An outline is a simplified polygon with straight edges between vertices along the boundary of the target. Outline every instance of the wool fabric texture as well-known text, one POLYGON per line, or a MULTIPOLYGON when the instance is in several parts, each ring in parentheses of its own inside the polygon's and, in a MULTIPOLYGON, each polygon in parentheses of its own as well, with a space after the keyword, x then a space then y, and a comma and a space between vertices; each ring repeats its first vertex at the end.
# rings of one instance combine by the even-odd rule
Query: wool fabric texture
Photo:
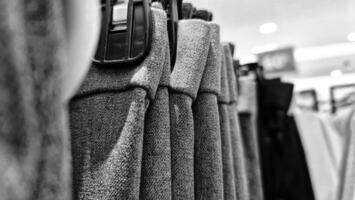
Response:
POLYGON ((0 195, 2 200, 44 200, 48 199, 59 200, 71 199, 70 164, 70 142, 66 116, 66 103, 60 89, 66 59, 64 51, 64 33, 62 6, 61 1, 37 1, 33 0, 25 1, 16 0, 10 1, 0 0, 0 14, 1 18, 0 27, 1 34, 0 41, 0 130, 0 195))
POLYGON ((192 107, 193 109, 193 113, 195 136, 194 143, 194 159, 195 199, 216 200, 223 200, 223 176, 222 163, 221 140, 218 111, 218 104, 217 99, 220 89, 220 63, 221 65, 220 36, 219 27, 217 24, 209 23, 210 29, 211 39, 206 66, 203 75, 197 97, 192 107))
POLYGON ((229 87, 227 71, 227 67, 225 64, 225 53, 223 47, 221 46, 221 77, 221 91, 218 97, 218 106, 220 122, 222 151, 223 178, 224 199, 229 200, 236 200, 236 188, 234 167, 233 156, 233 152, 231 138, 231 130, 229 114, 229 106, 230 102, 229 87))
MULTIPOLYGON (((163 93, 156 101, 167 101, 163 97, 165 91, 158 91, 158 86, 162 79, 167 48, 166 39, 167 32, 166 15, 160 10, 152 8, 152 39, 150 53, 142 63, 137 66, 128 66, 107 68, 100 66, 93 65, 90 70, 80 90, 71 103, 70 107, 74 176, 74 199, 139 199, 140 190, 145 193, 152 192, 150 188, 140 187, 141 182, 142 160, 144 133, 147 133, 146 145, 147 149, 152 141, 162 136, 162 141, 167 142, 164 138, 166 127, 160 127, 162 132, 156 133, 157 137, 151 135, 155 127, 153 119, 149 119, 147 124, 145 123, 147 110, 149 115, 155 115, 155 98, 157 91, 163 93), (154 104, 152 108, 148 108, 150 103, 154 104)), ((146 159, 143 168, 144 172, 143 182, 154 182, 152 188, 156 187, 154 171, 150 177, 146 170, 146 166, 150 164, 151 159, 146 159)), ((164 165, 164 159, 165 155, 161 155, 158 163, 164 165)), ((168 170, 164 175, 168 176, 168 170)), ((162 143, 163 148, 167 147, 162 143)))
POLYGON ((237 110, 237 91, 236 78, 233 65, 233 59, 229 43, 223 43, 223 48, 224 54, 225 64, 227 71, 228 88, 230 97, 229 99, 228 112, 230 124, 230 130, 233 160, 233 167, 235 176, 236 198, 242 200, 242 199, 249 200, 248 182, 247 177, 247 172, 245 166, 245 162, 244 149, 243 142, 241 134, 239 120, 237 110))
POLYGON ((176 62, 171 75, 170 86, 170 100, 171 144, 172 172, 172 199, 192 200, 195 199, 194 184, 194 122, 192 110, 192 105, 197 96, 207 59, 210 42, 210 27, 207 22, 200 20, 181 20, 179 23, 177 47, 177 53, 176 62))
MULTIPOLYGON (((146 114, 144 135, 143 142, 143 147, 142 170, 140 192, 140 199, 152 199, 171 200, 171 169, 170 126, 169 97, 168 89, 170 80, 170 69, 171 71, 168 37, 166 33, 164 38, 160 38, 165 41, 166 46, 165 55, 165 60, 163 68, 163 73, 154 99, 151 103, 146 114)), ((161 4, 154 3, 153 5, 156 9, 155 12, 160 12, 160 15, 165 15, 165 13, 162 9, 161 4)))
POLYGON ((252 76, 248 76, 244 77, 239 77, 239 85, 238 108, 240 124, 244 147, 244 150, 249 187, 250 200, 262 200, 263 198, 262 182, 259 153, 259 148, 257 134, 257 124, 256 120, 257 116, 257 98, 256 93, 257 89, 257 85, 254 78, 252 76))

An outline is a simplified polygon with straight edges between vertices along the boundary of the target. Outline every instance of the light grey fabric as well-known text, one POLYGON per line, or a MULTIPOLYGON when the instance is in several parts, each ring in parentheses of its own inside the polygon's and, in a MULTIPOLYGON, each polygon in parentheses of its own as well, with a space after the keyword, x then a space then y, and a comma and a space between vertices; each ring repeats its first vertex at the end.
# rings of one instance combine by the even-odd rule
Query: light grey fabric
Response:
POLYGON ((231 130, 229 114, 229 106, 230 100, 228 79, 227 70, 224 57, 225 57, 223 47, 221 47, 221 87, 220 94, 218 97, 218 106, 220 122, 222 151, 223 176, 224 200, 233 200, 237 199, 236 196, 236 190, 234 169, 233 160, 233 152, 231 138, 231 130))
POLYGON ((233 59, 230 48, 230 44, 224 43, 223 45, 225 64, 227 71, 228 88, 230 97, 229 100, 228 111, 230 123, 230 130, 233 160, 233 165, 235 177, 236 194, 237 200, 250 200, 248 187, 247 172, 245 166, 245 161, 244 148, 240 128, 239 124, 239 120, 237 110, 237 86, 235 74, 233 64, 233 59))
POLYGON ((60 86, 65 60, 63 49, 64 36, 62 9, 61 1, 40 1, 0 0, 0 14, 1 18, 0 27, 1 36, 0 41, 0 143, 0 198, 4 200, 48 200, 71 199, 70 168, 70 145, 69 134, 66 119, 65 105, 60 86))
POLYGON ((256 93, 257 89, 257 85, 254 78, 249 76, 245 77, 239 77, 239 85, 238 108, 240 124, 244 147, 244 152, 246 160, 246 166, 249 186, 250 200, 263 200, 263 195, 262 184, 260 162, 259 150, 257 134, 257 123, 256 119, 257 103, 256 93))
POLYGON ((191 200, 195 199, 194 194, 194 123, 192 109, 192 103, 196 98, 204 70, 207 58, 210 42, 210 28, 207 22, 200 20, 179 20, 176 64, 171 75, 170 90, 170 106, 171 128, 172 184, 172 199, 191 200))
MULTIPOLYGON (((113 68, 107 68, 93 65, 80 90, 70 105, 74 176, 74 199, 139 199, 140 189, 144 131, 145 133, 145 117, 148 106, 156 96, 157 89, 163 73, 165 57, 167 49, 166 38, 167 33, 166 16, 163 11, 152 8, 152 36, 151 51, 145 60, 138 66, 129 66, 113 68)), ((154 127, 147 126, 148 130, 154 127)))
POLYGON ((343 166, 340 173, 339 195, 338 199, 343 200, 354 200, 355 182, 355 134, 354 136, 355 130, 355 108, 351 107, 352 108, 346 108, 338 111, 338 113, 333 117, 332 122, 336 130, 344 136, 347 140, 345 146, 344 158, 342 166, 343 166))
MULTIPOLYGON (((164 69, 155 98, 151 103, 146 114, 143 145, 142 172, 140 192, 140 199, 155 200, 155 199, 164 200, 171 200, 171 158, 170 123, 169 100, 169 94, 168 90, 171 70, 170 61, 170 55, 168 43, 168 36, 166 35, 162 40, 165 40, 166 47, 164 69)), ((160 12, 164 12, 162 9, 160 12)))
POLYGON ((221 140, 218 111, 218 104, 217 99, 220 89, 220 72, 221 58, 219 26, 210 22, 211 34, 211 41, 206 65, 197 97, 193 105, 194 127, 195 133, 194 146, 194 167, 195 189, 195 199, 214 200, 223 200, 223 176, 222 163, 221 140))

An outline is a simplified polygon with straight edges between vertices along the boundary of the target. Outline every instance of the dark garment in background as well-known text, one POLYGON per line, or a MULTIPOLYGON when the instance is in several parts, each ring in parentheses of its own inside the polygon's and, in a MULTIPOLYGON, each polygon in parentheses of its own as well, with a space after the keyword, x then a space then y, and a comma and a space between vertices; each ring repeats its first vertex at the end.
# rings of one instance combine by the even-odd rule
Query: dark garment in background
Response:
POLYGON ((233 59, 229 43, 223 43, 224 56, 225 62, 225 66, 227 70, 227 75, 229 95, 228 115, 230 123, 230 130, 232 150, 233 162, 234 176, 235 174, 236 199, 241 200, 250 200, 248 187, 247 172, 245 166, 246 162, 245 164, 244 148, 240 128, 237 110, 237 85, 235 73, 233 65, 233 59))
POLYGON ((293 84, 282 83, 278 78, 271 80, 266 80, 259 82, 258 89, 259 108, 258 112, 259 117, 258 138, 259 136, 263 181, 265 200, 276 200, 280 199, 291 200, 313 200, 314 198, 312 187, 304 153, 297 128, 293 118, 287 115, 293 92, 293 84))
POLYGON ((194 163, 195 195, 195 199, 214 200, 223 200, 223 178, 222 163, 221 140, 218 111, 218 104, 217 99, 220 89, 220 68, 221 63, 220 40, 219 26, 210 22, 211 41, 206 65, 196 100, 193 104, 194 128, 195 132, 194 147, 194 163))
POLYGON ((0 25, 0 114, 0 200, 67 200, 71 198, 70 142, 66 114, 66 103, 61 93, 61 83, 65 66, 65 57, 63 49, 64 35, 62 9, 61 1, 42 1, 30 0, 26 1, 14 0, 0 0, 0 14, 1 18, 0 25))
POLYGON ((257 91, 255 78, 249 76, 239 77, 239 85, 238 108, 240 124, 243 140, 244 148, 244 152, 246 160, 246 166, 249 186, 250 200, 263 200, 263 193, 261 173, 258 141, 257 132, 257 102, 256 91, 257 91))
POLYGON ((200 20, 179 20, 177 53, 176 62, 171 75, 170 92, 171 149, 172 165, 172 200, 194 200, 194 139, 194 122, 192 109, 192 105, 196 98, 206 63, 210 42, 210 27, 207 22, 200 20))
POLYGON ((150 121, 146 124, 145 117, 149 104, 153 103, 153 108, 148 108, 154 112, 154 101, 164 68, 167 46, 167 35, 166 16, 163 11, 152 8, 152 46, 148 57, 138 66, 129 66, 113 68, 107 68, 93 65, 90 70, 79 92, 70 104, 70 111, 74 175, 74 199, 139 199, 140 190, 144 132, 151 133, 150 128, 154 129, 150 121))
POLYGON ((220 94, 218 97, 218 107, 221 131, 222 151, 223 176, 224 200, 236 200, 236 190, 234 169, 233 162, 233 152, 231 138, 231 130, 229 114, 229 106, 230 102, 229 87, 227 71, 227 66, 225 65, 225 61, 224 56, 225 58, 223 47, 221 47, 222 56, 221 63, 221 87, 220 94))

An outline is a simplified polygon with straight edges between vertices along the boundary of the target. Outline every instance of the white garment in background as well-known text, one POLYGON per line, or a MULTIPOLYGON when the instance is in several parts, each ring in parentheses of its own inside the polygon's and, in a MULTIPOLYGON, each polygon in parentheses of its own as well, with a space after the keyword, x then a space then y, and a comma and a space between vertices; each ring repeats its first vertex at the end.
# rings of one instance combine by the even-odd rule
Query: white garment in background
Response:
POLYGON ((314 193, 316 200, 337 200, 338 191, 339 183, 339 176, 338 172, 334 166, 333 159, 331 155, 334 154, 330 149, 328 145, 333 146, 327 140, 324 136, 323 130, 324 130, 322 123, 320 119, 317 114, 310 111, 300 110, 299 108, 295 108, 294 112, 293 112, 296 123, 299 130, 300 136, 303 146, 308 166, 312 184, 314 193))
POLYGON ((333 117, 328 114, 324 113, 315 113, 315 114, 319 119, 321 123, 322 127, 322 132, 325 139, 333 166, 334 170, 337 172, 338 176, 340 176, 344 166, 343 161, 344 163, 344 154, 346 149, 347 141, 349 138, 349 134, 345 132, 342 132, 336 129, 333 122, 333 117))
POLYGON ((354 112, 355 114, 355 107, 350 107, 339 109, 332 119, 332 124, 339 133, 343 135, 345 139, 344 146, 345 151, 344 152, 344 159, 342 163, 340 177, 341 182, 340 193, 339 199, 344 200, 355 200, 355 196, 354 192, 355 188, 355 117, 354 112))

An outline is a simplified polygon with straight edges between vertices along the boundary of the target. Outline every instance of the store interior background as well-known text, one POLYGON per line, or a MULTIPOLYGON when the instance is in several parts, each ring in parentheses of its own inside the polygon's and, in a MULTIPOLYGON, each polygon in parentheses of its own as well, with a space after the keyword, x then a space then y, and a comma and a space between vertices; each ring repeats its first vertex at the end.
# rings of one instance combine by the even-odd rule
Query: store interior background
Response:
POLYGON ((315 89, 317 93, 319 102, 329 102, 329 89, 331 85, 355 84, 355 0, 292 0, 225 0, 221 1, 199 0, 191 0, 194 6, 212 11, 214 16, 213 21, 220 24, 222 40, 233 42, 236 46, 234 57, 240 60, 241 64, 256 61, 256 53, 273 50, 285 47, 294 47, 294 55, 296 67, 296 72, 277 74, 282 80, 295 83, 295 92, 311 89, 315 89))

